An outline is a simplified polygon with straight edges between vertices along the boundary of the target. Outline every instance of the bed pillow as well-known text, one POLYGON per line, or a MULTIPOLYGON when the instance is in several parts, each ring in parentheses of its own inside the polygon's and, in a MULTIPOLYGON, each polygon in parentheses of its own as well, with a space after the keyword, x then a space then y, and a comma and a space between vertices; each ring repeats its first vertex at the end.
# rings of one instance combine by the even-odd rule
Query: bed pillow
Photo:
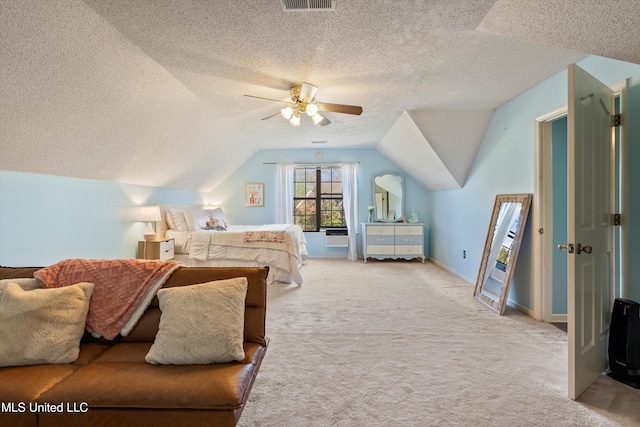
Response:
POLYGON ((200 364, 223 363, 243 360, 245 355, 243 346, 245 301, 248 283, 245 277, 214 281, 201 284, 161 289, 157 294, 161 311, 159 330, 145 360, 152 364, 200 364))
POLYGON ((165 219, 167 224, 167 228, 170 229, 176 229, 176 225, 173 219, 173 217, 170 213, 169 211, 165 211, 165 219))
POLYGON ((207 228, 207 223, 210 219, 206 212, 203 210, 185 210, 184 215, 188 229, 191 232, 207 228))
MULTIPOLYGON (((185 232, 189 231, 185 218, 184 214, 182 210, 171 209, 167 213, 167 217, 171 216, 172 220, 170 221, 173 223, 173 227, 169 227, 178 231, 185 232)), ((168 224, 170 223, 168 220, 168 224)))
POLYGON ((80 341, 84 333, 87 313, 95 284, 84 282, 59 288, 25 290, 17 283, 8 284, 0 301, 0 363, 1 367, 43 364, 60 364, 73 362, 78 358, 80 341))
POLYGON ((218 207, 218 208, 212 210, 208 210, 206 211, 212 220, 213 219, 215 218, 221 221, 224 228, 228 228, 229 224, 229 223, 222 209, 223 208, 218 207))

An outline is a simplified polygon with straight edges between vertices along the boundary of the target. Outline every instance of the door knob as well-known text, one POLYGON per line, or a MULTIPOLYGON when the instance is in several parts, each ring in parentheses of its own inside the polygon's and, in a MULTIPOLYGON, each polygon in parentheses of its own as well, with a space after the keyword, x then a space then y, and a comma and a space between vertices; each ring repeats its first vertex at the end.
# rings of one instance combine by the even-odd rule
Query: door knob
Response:
POLYGON ((574 244, 558 244, 558 250, 562 251, 566 251, 571 254, 575 253, 579 254, 583 252, 587 254, 591 254, 592 252, 592 247, 590 246, 582 246, 579 242, 575 248, 574 244))
POLYGON ((576 253, 579 254, 583 252, 587 254, 591 254, 592 252, 592 247, 590 246, 583 246, 579 243, 578 242, 576 253))
POLYGON ((562 251, 566 251, 569 253, 574 253, 574 245, 572 244, 558 244, 558 250, 562 251))

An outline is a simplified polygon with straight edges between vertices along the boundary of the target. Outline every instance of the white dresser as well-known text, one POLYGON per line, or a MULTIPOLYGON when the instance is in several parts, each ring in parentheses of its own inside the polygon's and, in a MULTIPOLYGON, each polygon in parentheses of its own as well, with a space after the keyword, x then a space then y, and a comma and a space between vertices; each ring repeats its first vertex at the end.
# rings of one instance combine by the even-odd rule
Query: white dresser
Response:
POLYGON ((401 223, 362 223, 362 246, 364 262, 366 263, 368 258, 385 259, 406 259, 421 258, 423 263, 425 262, 424 247, 424 224, 414 223, 415 224, 401 223))

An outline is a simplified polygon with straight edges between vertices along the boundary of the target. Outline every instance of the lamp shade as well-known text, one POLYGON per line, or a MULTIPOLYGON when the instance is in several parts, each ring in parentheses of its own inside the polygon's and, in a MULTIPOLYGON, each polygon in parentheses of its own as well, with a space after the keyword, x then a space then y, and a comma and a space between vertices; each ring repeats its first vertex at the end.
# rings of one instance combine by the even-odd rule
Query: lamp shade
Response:
POLYGON ((306 111, 307 115, 312 117, 313 116, 317 114, 319 110, 316 104, 308 104, 306 108, 306 111))
POLYGON ((289 106, 281 109, 281 114, 285 119, 289 120, 292 116, 294 112, 293 108, 289 106))
POLYGON ((324 119, 324 117, 319 114, 314 114, 316 115, 312 116, 313 121, 316 125, 321 123, 324 119))
POLYGON ((152 222, 156 222, 161 221, 160 211, 158 206, 154 205, 155 206, 141 206, 139 212, 139 221, 152 222))

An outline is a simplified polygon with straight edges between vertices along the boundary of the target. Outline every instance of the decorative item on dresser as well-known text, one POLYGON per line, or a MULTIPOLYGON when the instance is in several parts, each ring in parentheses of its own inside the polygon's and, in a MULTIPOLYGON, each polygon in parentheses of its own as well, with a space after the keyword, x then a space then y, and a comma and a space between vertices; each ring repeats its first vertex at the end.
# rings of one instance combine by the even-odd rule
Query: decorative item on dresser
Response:
POLYGON ((138 252, 137 259, 157 259, 163 261, 174 259, 175 238, 163 238, 165 239, 145 240, 138 241, 138 252))
POLYGON ((405 259, 410 260, 416 258, 422 258, 423 264, 425 260, 424 249, 424 224, 390 223, 362 223, 362 245, 364 262, 367 263, 367 258, 384 259, 405 259))

